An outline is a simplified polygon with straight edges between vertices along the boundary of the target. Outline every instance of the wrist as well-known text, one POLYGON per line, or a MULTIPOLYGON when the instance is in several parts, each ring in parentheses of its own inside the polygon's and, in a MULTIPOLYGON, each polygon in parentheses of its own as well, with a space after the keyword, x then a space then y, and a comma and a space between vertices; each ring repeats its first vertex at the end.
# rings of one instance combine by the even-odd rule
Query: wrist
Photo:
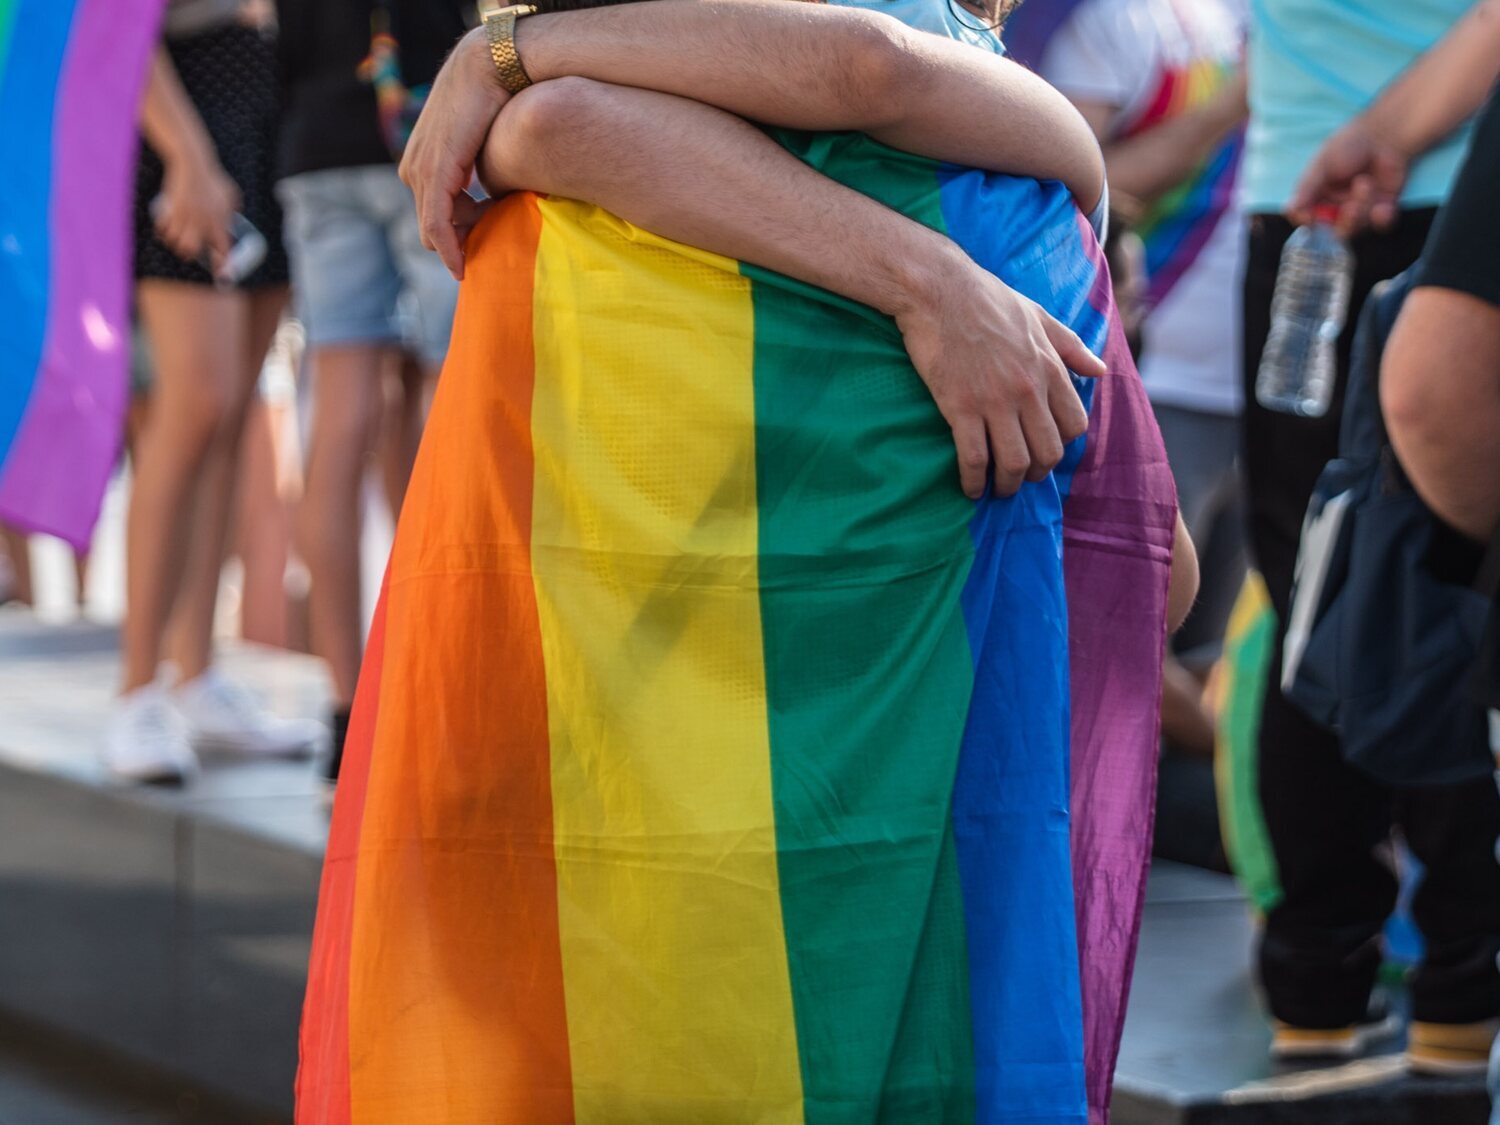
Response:
POLYGON ((900 328, 913 320, 924 319, 935 313, 944 301, 951 286, 975 265, 972 260, 949 239, 921 227, 925 244, 914 249, 892 246, 876 276, 882 280, 873 305, 894 318, 900 328))
POLYGON ((493 102, 497 111, 510 96, 501 84, 499 76, 494 64, 484 27, 482 25, 465 34, 454 51, 455 59, 466 88, 475 92, 493 102))
POLYGON ((160 154, 165 171, 201 180, 211 178, 221 171, 216 152, 207 143, 183 143, 164 150, 160 154))
POLYGON ((165 168, 192 173, 206 173, 218 165, 217 152, 205 130, 189 128, 167 137, 149 138, 165 168))
POLYGON ((1383 100, 1378 100, 1348 123, 1346 130, 1355 133, 1365 140, 1372 149, 1382 149, 1396 154, 1404 160, 1410 162, 1420 155, 1424 147, 1419 138, 1412 136, 1403 119, 1405 115, 1393 105, 1386 104, 1383 100))
MULTIPOLYGON (((551 53, 549 31, 554 26, 556 13, 543 12, 517 20, 514 30, 514 42, 518 58, 533 83, 538 83, 560 76, 549 57, 551 53)), ((574 23, 575 32, 585 25, 574 23)))

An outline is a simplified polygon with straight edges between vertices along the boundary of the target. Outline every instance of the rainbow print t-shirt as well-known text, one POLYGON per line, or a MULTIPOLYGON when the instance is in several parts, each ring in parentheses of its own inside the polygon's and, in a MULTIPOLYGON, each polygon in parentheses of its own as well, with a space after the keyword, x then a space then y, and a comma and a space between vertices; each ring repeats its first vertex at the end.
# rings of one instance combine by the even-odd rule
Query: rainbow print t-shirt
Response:
MULTIPOLYGON (((1240 401, 1236 364, 1238 345, 1237 291, 1244 241, 1243 219, 1234 202, 1245 133, 1239 128, 1223 139, 1184 181, 1148 204, 1134 225, 1145 243, 1151 313, 1145 332, 1141 372, 1153 401, 1222 413, 1237 411, 1240 401)), ((1109 132, 1117 141, 1140 136, 1185 113, 1204 107, 1234 82, 1243 52, 1243 19, 1229 0, 1085 0, 1048 44, 1042 56, 1041 73, 1073 99, 1117 107, 1109 132)))

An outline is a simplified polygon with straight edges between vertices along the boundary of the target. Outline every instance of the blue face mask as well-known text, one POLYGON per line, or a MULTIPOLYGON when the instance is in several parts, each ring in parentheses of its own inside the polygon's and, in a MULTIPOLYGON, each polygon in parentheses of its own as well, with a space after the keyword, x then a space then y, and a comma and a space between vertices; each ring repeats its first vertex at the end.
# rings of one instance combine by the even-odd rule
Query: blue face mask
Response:
POLYGON ((912 28, 960 41, 999 54, 1005 54, 998 33, 985 25, 983 17, 958 7, 957 0, 829 0, 829 2, 846 6, 865 8, 891 16, 912 28))

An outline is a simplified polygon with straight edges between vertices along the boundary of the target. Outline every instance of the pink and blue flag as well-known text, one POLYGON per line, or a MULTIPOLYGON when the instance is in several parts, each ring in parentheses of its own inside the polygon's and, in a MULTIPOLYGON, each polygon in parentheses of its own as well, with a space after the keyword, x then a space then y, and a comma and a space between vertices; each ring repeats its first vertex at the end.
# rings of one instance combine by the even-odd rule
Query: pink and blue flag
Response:
POLYGON ((118 450, 127 389, 129 329, 130 192, 141 90, 163 0, 0 0, 0 310, 0 520, 25 530, 54 534, 81 548, 87 545, 118 450))

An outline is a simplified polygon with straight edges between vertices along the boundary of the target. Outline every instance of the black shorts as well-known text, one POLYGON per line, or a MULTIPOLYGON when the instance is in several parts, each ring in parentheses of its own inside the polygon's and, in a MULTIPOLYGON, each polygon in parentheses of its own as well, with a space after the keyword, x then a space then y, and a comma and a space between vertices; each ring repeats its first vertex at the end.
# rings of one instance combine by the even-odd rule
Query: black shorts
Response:
MULTIPOLYGON (((287 283, 289 274, 282 238, 282 216, 273 191, 278 119, 277 67, 275 42, 256 29, 235 25, 167 41, 168 51, 185 89, 202 118, 224 168, 241 190, 241 212, 267 238, 268 252, 260 266, 239 284, 241 288, 250 289, 287 283)), ((200 263, 181 259, 157 237, 149 206, 161 190, 163 167, 158 156, 143 141, 137 171, 134 216, 135 242, 134 275, 137 280, 150 278, 214 285, 214 278, 200 263)))

